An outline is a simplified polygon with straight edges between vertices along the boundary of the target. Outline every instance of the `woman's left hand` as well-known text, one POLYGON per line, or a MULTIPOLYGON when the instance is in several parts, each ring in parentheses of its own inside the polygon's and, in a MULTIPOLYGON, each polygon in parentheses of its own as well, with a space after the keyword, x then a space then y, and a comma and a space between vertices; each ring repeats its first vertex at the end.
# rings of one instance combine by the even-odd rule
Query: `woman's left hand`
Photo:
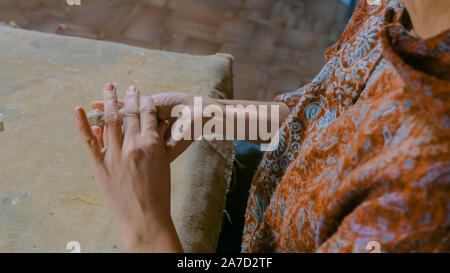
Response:
POLYGON ((91 155, 93 169, 101 191, 107 205, 118 223, 123 236, 126 247, 131 251, 154 252, 181 252, 182 249, 170 215, 170 163, 163 140, 163 137, 168 126, 167 122, 158 123, 156 115, 156 108, 151 97, 140 98, 139 91, 131 86, 126 93, 122 115, 119 115, 117 92, 112 84, 107 84, 104 89, 105 126, 104 130, 98 127, 90 127, 84 110, 79 107, 75 109, 75 114, 79 131, 91 155))

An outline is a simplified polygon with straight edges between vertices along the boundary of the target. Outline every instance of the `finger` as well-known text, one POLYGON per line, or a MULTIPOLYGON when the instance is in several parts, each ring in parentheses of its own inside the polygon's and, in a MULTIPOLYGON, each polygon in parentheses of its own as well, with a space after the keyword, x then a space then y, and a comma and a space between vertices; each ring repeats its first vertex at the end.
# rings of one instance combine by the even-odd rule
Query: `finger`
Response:
POLYGON ((97 138, 93 133, 89 124, 85 111, 80 107, 75 108, 75 116, 77 123, 78 130, 81 136, 83 141, 86 145, 91 155, 91 157, 94 163, 99 164, 102 162, 103 158, 102 147, 101 149, 99 142, 98 144, 97 138))
POLYGON ((154 103, 152 98, 148 96, 146 96, 141 98, 140 113, 141 133, 144 135, 150 135, 154 133, 158 133, 158 127, 157 114, 156 107, 154 103))
POLYGON ((105 85, 104 91, 105 111, 104 115, 105 123, 105 131, 108 137, 107 144, 108 142, 108 148, 116 149, 115 148, 121 149, 123 137, 122 130, 122 124, 119 113, 117 98, 117 93, 115 87, 110 83, 105 85))
POLYGON ((102 127, 94 126, 91 128, 93 133, 96 137, 99 144, 102 150, 104 148, 103 133, 102 127))
MULTIPOLYGON (((92 101, 91 104, 91 109, 94 110, 98 109, 99 110, 104 112, 104 102, 103 100, 101 101, 92 101)), ((120 99, 118 101, 118 108, 121 109, 123 108, 125 103, 124 100, 120 99)))
POLYGON ((107 131, 103 130, 102 132, 103 138, 103 147, 107 147, 108 145, 108 136, 107 131))
POLYGON ((138 134, 140 130, 140 125, 139 102, 139 91, 136 87, 132 86, 126 91, 125 105, 123 113, 123 123, 125 139, 130 137, 138 134))

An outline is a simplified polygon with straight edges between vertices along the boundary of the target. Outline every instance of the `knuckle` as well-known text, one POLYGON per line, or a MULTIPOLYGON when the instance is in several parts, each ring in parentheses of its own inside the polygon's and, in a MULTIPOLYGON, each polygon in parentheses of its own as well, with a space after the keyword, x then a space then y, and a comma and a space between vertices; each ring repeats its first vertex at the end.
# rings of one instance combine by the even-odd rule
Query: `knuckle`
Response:
POLYGON ((160 140, 155 137, 151 137, 145 142, 144 147, 144 149, 147 150, 155 150, 160 148, 161 146, 160 140))
POLYGON ((130 148, 126 150, 124 154, 126 159, 131 160, 135 160, 139 158, 140 150, 141 149, 139 149, 132 147, 134 148, 130 148))
POLYGON ((151 137, 152 138, 148 138, 139 140, 139 143, 131 143, 129 148, 125 149, 124 152, 124 156, 126 160, 131 161, 135 161, 141 159, 146 156, 149 156, 155 152, 160 153, 158 152, 163 150, 163 146, 159 140, 159 138, 155 138, 151 137))
POLYGON ((134 109, 128 109, 122 113, 123 117, 126 118, 135 118, 139 117, 139 113, 135 111, 132 110, 134 109))
POLYGON ((84 140, 85 144, 90 148, 94 148, 95 147, 95 143, 96 141, 95 137, 91 136, 87 136, 89 137, 85 137, 84 140))
POLYGON ((156 126, 155 123, 149 122, 151 123, 146 123, 142 125, 142 128, 144 132, 148 135, 152 136, 152 137, 157 135, 155 127, 156 126))
POLYGON ((120 116, 118 112, 112 112, 110 113, 105 113, 104 119, 106 124, 112 124, 119 123, 120 121, 120 116))

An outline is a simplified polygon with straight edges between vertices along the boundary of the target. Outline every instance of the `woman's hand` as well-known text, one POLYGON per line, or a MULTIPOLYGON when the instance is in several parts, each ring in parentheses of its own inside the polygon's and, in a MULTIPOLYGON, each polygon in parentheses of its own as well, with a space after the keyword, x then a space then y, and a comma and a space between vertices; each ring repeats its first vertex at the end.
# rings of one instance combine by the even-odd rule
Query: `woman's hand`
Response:
MULTIPOLYGON (((195 96, 190 94, 182 93, 170 92, 172 93, 160 93, 152 96, 153 100, 157 106, 158 110, 158 119, 165 120, 169 121, 169 128, 172 128, 172 125, 177 121, 178 117, 172 117, 172 111, 174 107, 179 105, 183 105, 189 108, 191 113, 194 113, 194 102, 195 96)), ((167 130, 164 137, 166 145, 170 160, 172 161, 182 154, 193 142, 193 139, 186 139, 177 140, 171 136, 171 130, 167 130)), ((201 96, 202 100, 202 106, 203 108, 211 104, 217 104, 215 100, 209 97, 201 96)), ((190 129, 193 130, 194 128, 194 115, 191 115, 190 124, 190 129)), ((202 128, 206 119, 202 118, 202 128)), ((194 133, 192 130, 191 134, 193 137, 194 133)))
POLYGON ((131 251, 154 252, 180 252, 182 249, 170 215, 170 161, 163 141, 165 132, 168 127, 168 122, 158 123, 156 115, 156 107, 151 97, 140 98, 138 89, 130 87, 126 95, 122 115, 119 115, 119 104, 116 91, 112 84, 107 84, 104 89, 105 131, 98 127, 90 128, 86 115, 83 109, 79 107, 75 109, 75 114, 79 131, 90 152, 95 175, 108 207, 117 221, 123 236, 126 247, 131 251))
MULTIPOLYGON (((170 93, 162 93, 151 96, 152 99, 157 108, 157 116, 159 120, 168 121, 168 128, 171 128, 177 119, 177 117, 172 117, 172 109, 178 105, 184 105, 190 108, 192 113, 195 111, 193 110, 194 104, 194 96, 189 94, 183 93, 172 92, 170 93)), ((193 142, 193 140, 176 140, 171 137, 171 130, 166 130, 163 138, 165 143, 167 152, 170 162, 171 162, 181 155, 193 142)), ((104 112, 104 101, 93 101, 91 104, 92 109, 98 109, 104 112)), ((214 103, 213 99, 206 97, 202 97, 204 106, 214 103)), ((124 107, 124 100, 119 100, 117 105, 120 110, 124 107)), ((192 129, 194 120, 192 118, 192 129)))
MULTIPOLYGON (((262 123, 267 123, 266 128, 271 128, 271 132, 275 135, 276 131, 290 114, 290 109, 285 103, 277 102, 266 102, 235 100, 220 100, 202 96, 202 110, 210 105, 214 105, 222 109, 222 113, 228 114, 226 109, 229 105, 232 109, 236 106, 247 107, 249 106, 258 109, 263 105, 268 113, 263 117, 259 117, 259 109, 257 112, 257 126, 262 123), (277 117, 273 118, 272 106, 279 110, 275 113, 277 117)), ((157 108, 157 113, 158 119, 168 121, 171 129, 178 117, 172 117, 172 111, 175 106, 183 105, 190 108, 190 113, 195 113, 194 106, 195 96, 184 93, 160 93, 151 97, 157 108)), ((228 137, 227 128, 234 128, 231 134, 233 139, 238 139, 238 136, 244 136, 245 140, 258 144, 268 144, 273 138, 263 140, 259 130, 253 132, 257 139, 250 139, 250 115, 246 115, 244 108, 236 108, 241 110, 241 115, 232 114, 232 122, 234 123, 229 126, 225 123, 228 118, 223 118, 223 129, 224 138, 228 137), (238 126, 238 124, 244 124, 244 126, 238 126)), ((193 139, 187 140, 184 139, 178 140, 171 135, 171 130, 168 130, 164 135, 164 140, 169 159, 171 162, 180 155, 193 143, 193 139)), ((91 108, 102 110, 104 109, 104 101, 94 101, 91 108)), ((194 135, 194 123, 195 117, 191 114, 190 123, 191 136, 194 135)), ((201 127, 203 127, 210 117, 201 117, 201 127)), ((120 108, 124 106, 124 102, 119 100, 118 104, 120 108)))

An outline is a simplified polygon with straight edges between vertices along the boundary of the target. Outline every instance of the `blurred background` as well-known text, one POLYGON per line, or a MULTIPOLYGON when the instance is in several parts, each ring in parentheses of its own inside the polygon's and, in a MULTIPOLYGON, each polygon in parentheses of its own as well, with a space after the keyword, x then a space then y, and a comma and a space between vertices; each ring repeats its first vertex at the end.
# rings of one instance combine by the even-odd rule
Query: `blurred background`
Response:
POLYGON ((312 79, 324 63, 324 54, 327 48, 337 41, 355 4, 355 0, 80 0, 81 6, 69 6, 65 0, 0 0, 0 23, 16 27, 50 33, 111 41, 153 49, 204 55, 220 52, 231 53, 235 58, 234 72, 235 78, 234 99, 271 100, 278 94, 297 89, 312 79))

